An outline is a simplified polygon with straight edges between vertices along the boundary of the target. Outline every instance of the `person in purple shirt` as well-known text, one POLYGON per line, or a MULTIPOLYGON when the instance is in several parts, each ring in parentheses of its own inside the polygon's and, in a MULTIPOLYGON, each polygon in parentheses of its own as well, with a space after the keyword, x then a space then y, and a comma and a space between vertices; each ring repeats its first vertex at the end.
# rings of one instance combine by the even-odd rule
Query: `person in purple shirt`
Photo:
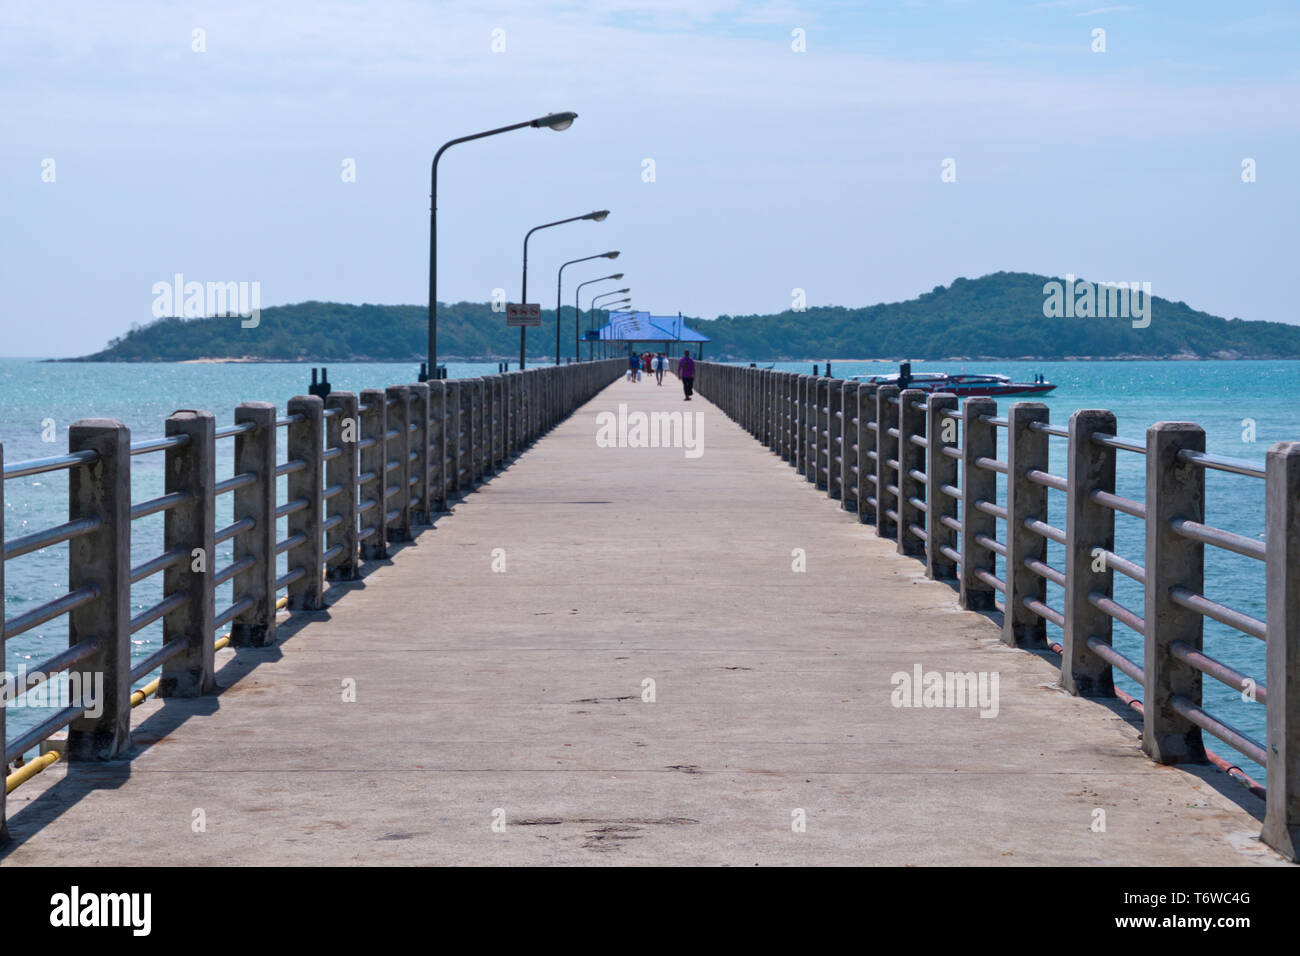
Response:
POLYGON ((678 370, 678 374, 683 384, 685 395, 685 400, 690 402, 693 390, 693 384, 695 373, 695 364, 691 358, 689 350, 686 350, 679 361, 678 370))

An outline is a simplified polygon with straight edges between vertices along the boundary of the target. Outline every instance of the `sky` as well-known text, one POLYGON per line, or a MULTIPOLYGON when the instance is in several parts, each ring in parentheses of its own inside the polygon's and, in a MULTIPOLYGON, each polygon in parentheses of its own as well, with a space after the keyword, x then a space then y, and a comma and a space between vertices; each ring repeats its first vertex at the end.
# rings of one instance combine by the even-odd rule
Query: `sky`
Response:
POLYGON ((427 302, 430 160, 444 141, 566 109, 579 115, 568 131, 525 129, 451 147, 439 164, 439 300, 519 299, 523 234, 538 224, 609 208, 607 221, 572 223, 535 233, 529 247, 529 299, 554 307, 556 271, 563 262, 617 248, 622 257, 568 267, 563 301, 572 304, 574 283, 622 270, 623 283, 587 286, 582 297, 628 284, 635 308, 704 318, 789 310, 800 290, 807 305, 861 306, 909 298, 955 279, 1005 270, 1151 283, 1152 294, 1223 316, 1300 323, 1292 286, 1300 205, 1300 6, 1293 2, 1049 2, 613 0, 453 3, 320 0, 98 3, 3 0, 0 11, 0 356, 85 355, 153 315, 156 282, 258 282, 262 307, 311 300, 403 304, 427 302))

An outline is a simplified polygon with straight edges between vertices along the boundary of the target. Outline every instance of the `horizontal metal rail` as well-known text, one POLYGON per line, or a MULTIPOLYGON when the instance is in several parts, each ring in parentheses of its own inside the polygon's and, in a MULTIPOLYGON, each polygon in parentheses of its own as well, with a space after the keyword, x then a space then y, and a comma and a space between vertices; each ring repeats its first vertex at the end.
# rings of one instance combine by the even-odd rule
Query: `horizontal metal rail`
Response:
POLYGON ((1217 455, 1183 448, 1178 454, 1178 460, 1206 468, 1262 479, 1266 477, 1265 465, 1249 460, 1217 455))
POLYGON ((1145 442, 1138 442, 1105 433, 1095 432, 1090 435, 1092 441, 1103 446, 1144 454, 1147 452, 1145 442))
POLYGON ((187 602, 189 595, 185 592, 176 592, 167 596, 152 606, 131 619, 129 629, 132 634, 146 627, 187 602))
POLYGON ((1108 508, 1145 520, 1146 516, 1145 504, 1112 493, 1100 490, 1095 490, 1089 493, 1089 500, 1108 508))
POLYGON ((240 533, 251 530, 256 527, 256 520, 251 517, 243 517, 216 531, 214 535, 214 544, 220 544, 240 533))
POLYGON ((245 472, 220 481, 215 484, 214 491, 216 495, 220 495, 229 492, 254 484, 257 479, 256 474, 245 472))
POLYGON ((130 518, 133 520, 174 508, 193 500, 193 495, 187 491, 176 491, 132 505, 130 509, 130 518))
POLYGON ((1112 645, 1103 641, 1095 635, 1089 635, 1085 641, 1086 646, 1097 656, 1110 665, 1117 668, 1131 679, 1139 684, 1143 684, 1145 679, 1143 668, 1120 652, 1114 649, 1112 645))
POLYGON ((1267 635, 1265 622, 1254 617, 1235 610, 1181 586, 1176 586, 1170 589, 1170 597, 1175 603, 1235 629, 1247 635, 1265 641, 1267 635))
POLYGON ((1266 548, 1264 542, 1186 519, 1174 519, 1169 523, 1173 531, 1181 536, 1201 543, 1211 545, 1249 557, 1261 560, 1266 559, 1266 548))
POLYGON ((190 441, 190 436, 182 434, 138 441, 130 443, 130 455, 134 456, 174 448, 179 448, 188 445, 190 441))
POLYGON ((1259 703, 1267 703, 1267 686, 1256 682, 1243 673, 1193 647, 1182 641, 1173 641, 1170 646, 1170 655, 1183 661, 1202 673, 1212 677, 1235 690, 1243 691, 1253 686, 1255 698, 1259 703))
POLYGON ((85 605, 97 599, 100 595, 100 589, 94 585, 86 585, 43 604, 29 611, 5 620, 4 637, 6 641, 46 622, 85 605))
POLYGON ((188 640, 182 637, 173 639, 162 645, 157 651, 133 665, 130 672, 130 682, 135 682, 159 667, 168 660, 185 650, 188 644, 188 640))
POLYGON ((130 575, 132 585, 152 575, 189 559, 191 554, 190 550, 184 547, 178 547, 157 556, 132 568, 130 575))
POLYGON ((1202 708, 1183 695, 1176 694, 1171 697, 1169 702, 1172 709, 1189 721, 1245 755, 1262 766, 1267 764, 1267 755, 1264 747, 1259 743, 1230 725, 1215 718, 1202 708))
POLYGON ((47 529, 4 541, 4 559, 8 560, 35 551, 69 541, 86 534, 99 530, 102 526, 102 519, 93 516, 71 520, 47 529))
POLYGON ((2 470, 4 480, 35 475, 92 463, 99 459, 98 453, 90 449, 37 459, 7 463, 2 470))
POLYGON ((1088 593, 1088 601, 1092 605, 1141 635, 1145 636, 1145 622, 1143 618, 1111 599, 1095 591, 1088 593))

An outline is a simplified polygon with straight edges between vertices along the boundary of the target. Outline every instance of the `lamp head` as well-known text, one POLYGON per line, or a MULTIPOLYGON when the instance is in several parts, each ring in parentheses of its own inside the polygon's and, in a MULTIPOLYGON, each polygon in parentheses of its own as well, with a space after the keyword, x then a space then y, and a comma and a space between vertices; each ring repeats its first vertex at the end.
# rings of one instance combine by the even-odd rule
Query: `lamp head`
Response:
POLYGON ((615 280, 621 280, 625 275, 621 273, 616 274, 612 274, 609 278, 615 280))
POLYGON ((606 258, 611 259, 615 259, 619 257, 620 253, 619 251, 611 251, 601 255, 606 258))
POLYGON ((550 113, 531 121, 531 126, 538 128, 549 128, 556 131, 561 131, 570 127, 578 115, 573 112, 566 111, 557 113, 550 113))
POLYGON ((609 214, 609 210, 598 210, 585 215, 582 219, 600 222, 605 220, 609 214))

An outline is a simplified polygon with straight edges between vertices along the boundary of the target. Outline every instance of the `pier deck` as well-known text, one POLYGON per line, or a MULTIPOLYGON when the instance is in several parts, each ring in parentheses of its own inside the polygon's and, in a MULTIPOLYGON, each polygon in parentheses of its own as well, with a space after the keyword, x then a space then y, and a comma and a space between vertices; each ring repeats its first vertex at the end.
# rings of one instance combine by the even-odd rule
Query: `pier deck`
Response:
POLYGON ((705 400, 683 403, 675 381, 647 380, 610 386, 360 582, 332 587, 329 611, 295 616, 272 647, 218 652, 218 696, 147 701, 136 713, 130 760, 52 767, 9 796, 12 864, 1080 864, 1268 864, 1282 859, 1257 841, 1263 803, 1211 767, 1175 769, 1150 762, 1122 708, 1063 694, 1048 660, 1003 645, 993 622, 957 607, 952 590, 831 503, 705 400), (693 460, 677 449, 597 448, 595 412, 635 409, 702 412, 704 453, 693 460), (971 708, 895 708, 891 674, 925 670, 998 673, 1000 697, 996 719, 971 708), (805 553, 806 572, 792 571, 794 548, 805 553), (1091 829, 1097 808, 1105 810, 1105 833, 1091 829), (641 700, 646 678, 654 680, 655 702, 641 700), (806 832, 791 831, 798 810, 806 816, 806 832), (343 701, 346 682, 355 682, 356 702, 343 701), (494 571, 494 548, 503 551, 505 571, 494 571), (496 809, 504 811, 504 832, 492 829, 496 809))

